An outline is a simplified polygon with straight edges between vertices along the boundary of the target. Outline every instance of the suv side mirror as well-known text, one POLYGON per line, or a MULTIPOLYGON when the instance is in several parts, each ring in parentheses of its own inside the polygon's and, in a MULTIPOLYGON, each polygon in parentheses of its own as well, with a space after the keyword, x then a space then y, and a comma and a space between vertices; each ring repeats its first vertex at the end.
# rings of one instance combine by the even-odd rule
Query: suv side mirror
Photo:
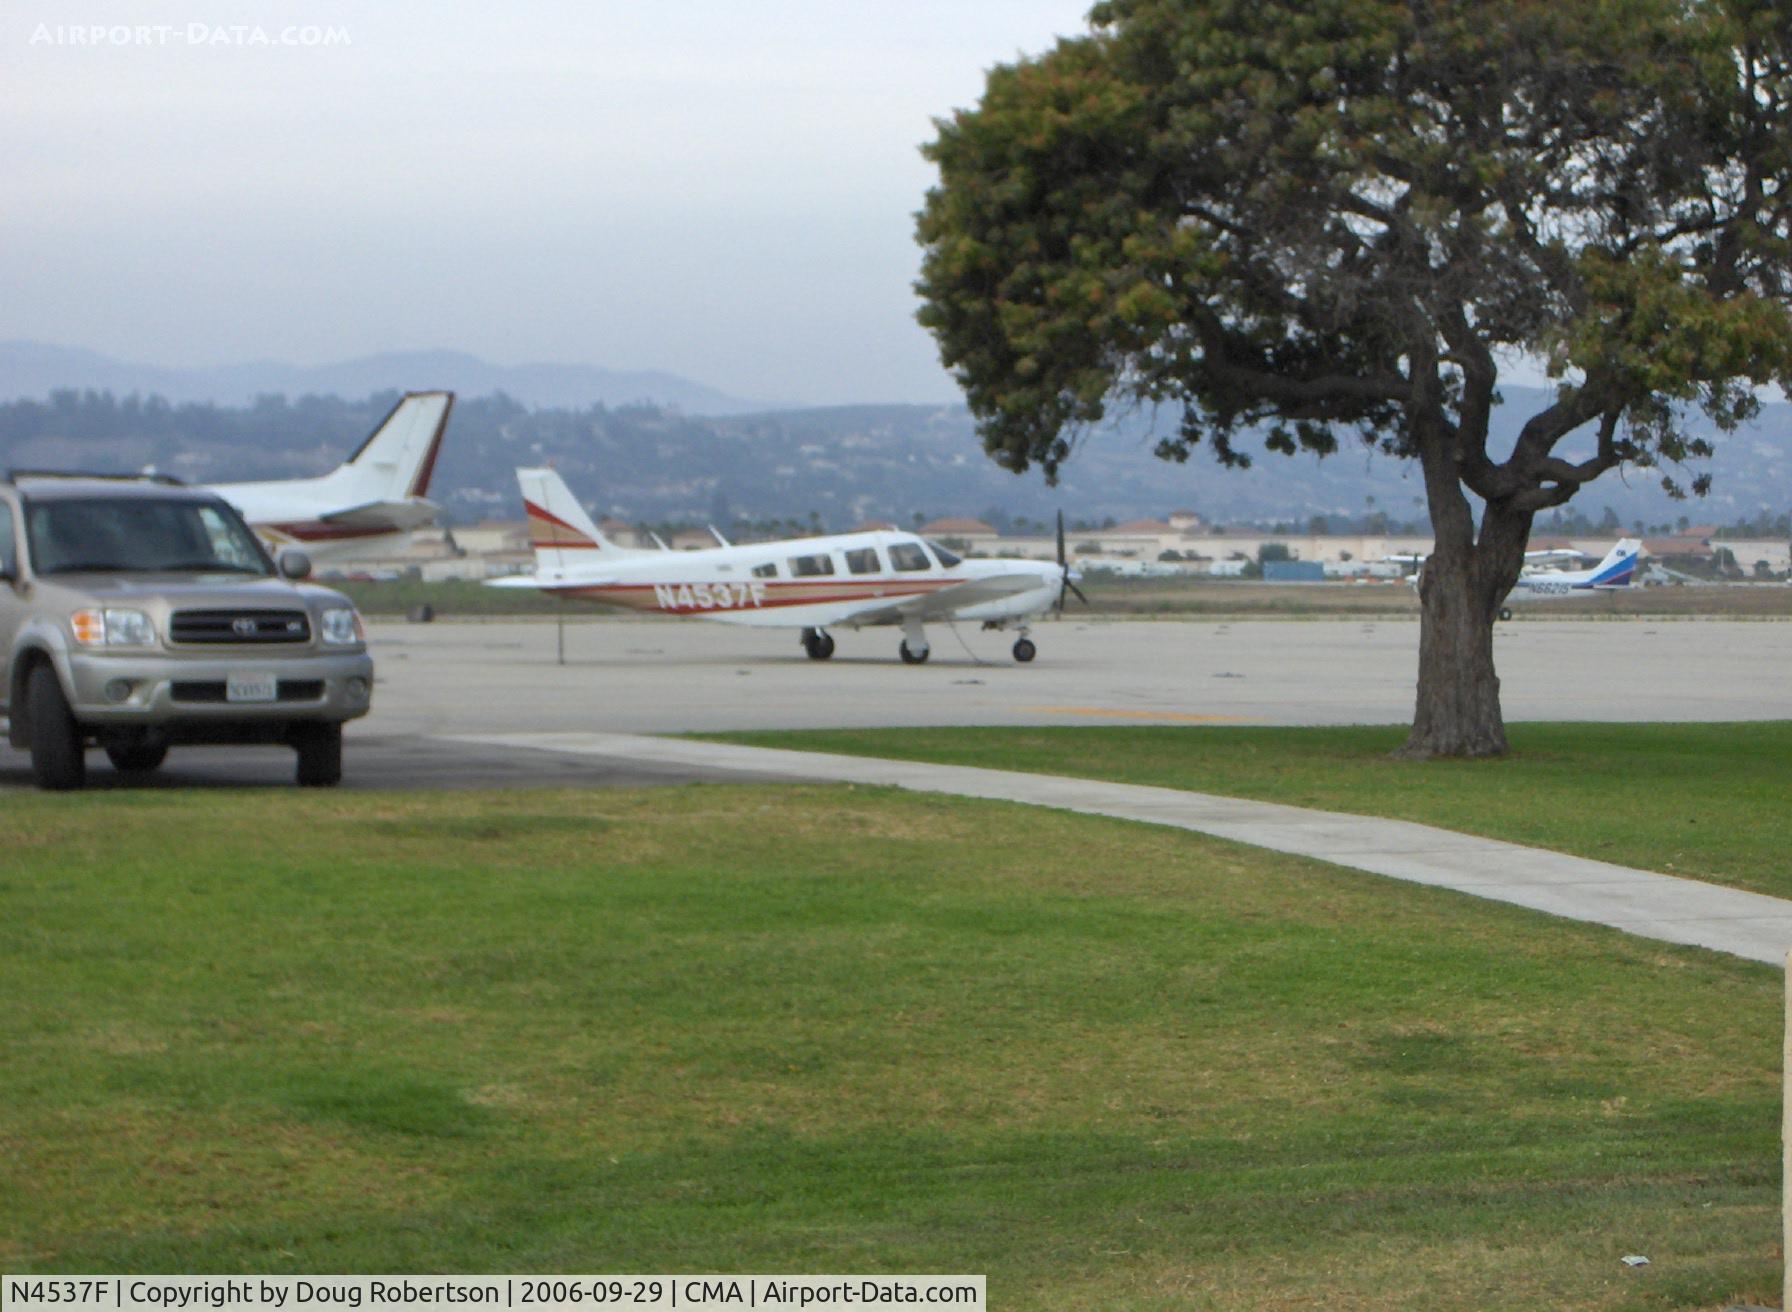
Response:
POLYGON ((279 553, 277 564, 280 575, 289 580, 298 581, 309 577, 312 570, 312 563, 307 552, 294 548, 289 548, 279 553))

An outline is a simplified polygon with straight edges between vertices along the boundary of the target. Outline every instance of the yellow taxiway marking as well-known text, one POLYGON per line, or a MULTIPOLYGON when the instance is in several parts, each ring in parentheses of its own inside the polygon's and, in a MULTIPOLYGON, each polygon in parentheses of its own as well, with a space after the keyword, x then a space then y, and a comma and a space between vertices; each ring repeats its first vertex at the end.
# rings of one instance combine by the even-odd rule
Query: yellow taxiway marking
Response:
POLYGON ((1070 715, 1100 718, 1146 720, 1185 723, 1219 724, 1224 723, 1249 723, 1248 717, 1145 709, 1133 710, 1112 708, 1061 706, 1032 706, 1018 708, 1027 713, 1070 715))

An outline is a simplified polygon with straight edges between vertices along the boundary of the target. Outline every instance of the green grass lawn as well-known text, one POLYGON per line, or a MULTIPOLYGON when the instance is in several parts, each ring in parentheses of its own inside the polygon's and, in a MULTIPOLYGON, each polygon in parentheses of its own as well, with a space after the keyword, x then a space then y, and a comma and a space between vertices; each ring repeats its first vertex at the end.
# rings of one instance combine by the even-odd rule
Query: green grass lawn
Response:
POLYGON ((1388 756, 1407 736, 1404 726, 1321 728, 1190 727, 958 728, 745 733, 718 736, 734 742, 1116 780, 1409 820, 1792 898, 1792 721, 1724 724, 1523 723, 1507 727, 1513 753, 1501 760, 1406 762, 1388 756))
POLYGON ((1767 1301, 1777 1288, 1780 975, 1763 967, 1147 826, 989 803, 847 788, 710 786, 667 790, 341 795, 148 791, 65 797, 10 793, 0 814, 0 1267, 8 1271, 966 1272, 988 1274, 992 1306, 1001 1308, 1656 1309, 1767 1301))

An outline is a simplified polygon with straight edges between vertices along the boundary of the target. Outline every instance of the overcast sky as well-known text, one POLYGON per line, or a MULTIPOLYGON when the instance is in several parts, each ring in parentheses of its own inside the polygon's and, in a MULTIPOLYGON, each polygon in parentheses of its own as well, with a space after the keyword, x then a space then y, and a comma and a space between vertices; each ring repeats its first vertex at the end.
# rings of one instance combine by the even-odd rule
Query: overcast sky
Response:
POLYGON ((913 215, 933 177, 917 146, 932 135, 931 118, 978 99, 986 68, 1081 31, 1089 0, 527 0, 477 11, 413 0, 359 6, 338 0, 12 0, 0 17, 0 338, 79 345, 152 365, 206 365, 261 358, 316 364, 391 349, 458 348, 504 364, 550 360, 676 372, 747 398, 809 403, 947 400, 957 395, 914 315, 913 215))

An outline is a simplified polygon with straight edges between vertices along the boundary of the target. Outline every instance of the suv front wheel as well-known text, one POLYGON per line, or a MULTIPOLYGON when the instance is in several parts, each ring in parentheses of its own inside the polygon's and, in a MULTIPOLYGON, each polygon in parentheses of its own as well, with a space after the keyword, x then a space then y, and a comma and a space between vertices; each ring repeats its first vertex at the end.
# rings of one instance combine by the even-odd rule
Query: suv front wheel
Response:
POLYGON ((294 730, 291 741, 297 753, 296 782, 301 786, 334 786, 341 781, 342 724, 332 722, 301 725, 294 730))
POLYGON ((26 698, 30 727, 30 753, 35 781, 40 787, 52 790, 80 789, 85 781, 84 735, 74 720, 54 669, 47 664, 38 664, 28 675, 26 698))

